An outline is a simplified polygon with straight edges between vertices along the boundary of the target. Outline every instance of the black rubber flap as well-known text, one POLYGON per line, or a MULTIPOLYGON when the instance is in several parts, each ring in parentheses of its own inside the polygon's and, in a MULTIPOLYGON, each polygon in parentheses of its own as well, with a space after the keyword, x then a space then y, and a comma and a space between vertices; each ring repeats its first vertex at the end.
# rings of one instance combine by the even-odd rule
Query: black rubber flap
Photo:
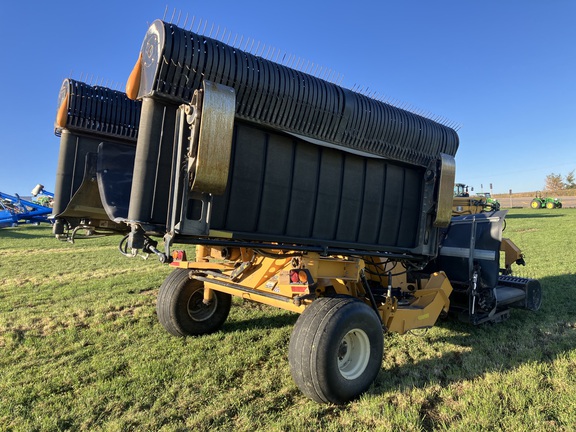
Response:
POLYGON ((130 145, 126 145, 108 142, 102 142, 99 146, 98 150, 97 171, 97 180, 103 206, 109 218, 114 221, 127 218, 128 212, 133 175, 135 152, 135 147, 130 145))

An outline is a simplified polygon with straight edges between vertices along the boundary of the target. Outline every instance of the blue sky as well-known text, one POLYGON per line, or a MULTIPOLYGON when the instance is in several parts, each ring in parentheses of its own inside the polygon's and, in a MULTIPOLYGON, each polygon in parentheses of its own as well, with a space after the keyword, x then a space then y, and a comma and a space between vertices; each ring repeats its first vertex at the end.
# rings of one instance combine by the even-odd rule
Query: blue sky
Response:
POLYGON ((311 1, 293 0, 289 2, 251 1, 133 1, 104 0, 93 2, 52 1, 4 2, 0 5, 0 39, 3 43, 0 77, 2 100, 0 113, 1 147, 0 192, 27 194, 39 182, 53 189, 60 141, 53 133, 57 96, 62 80, 68 77, 124 90, 124 84, 136 60, 149 23, 166 15, 166 20, 189 25, 207 22, 206 33, 212 28, 248 38, 334 71, 342 80, 341 85, 350 88, 357 86, 459 124, 460 146, 457 156, 457 180, 488 192, 490 182, 498 193, 542 190, 546 175, 553 173, 566 175, 576 167, 576 0, 403 0, 311 1))

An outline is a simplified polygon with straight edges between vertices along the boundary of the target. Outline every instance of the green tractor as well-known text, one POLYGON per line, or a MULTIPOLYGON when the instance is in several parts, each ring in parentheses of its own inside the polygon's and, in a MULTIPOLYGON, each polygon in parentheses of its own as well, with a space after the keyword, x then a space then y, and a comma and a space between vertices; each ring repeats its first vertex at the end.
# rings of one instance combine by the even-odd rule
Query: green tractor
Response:
POLYGON ((487 204, 485 208, 485 211, 497 211, 500 209, 500 205, 499 201, 491 196, 491 193, 487 192, 479 192, 481 193, 477 193, 477 196, 485 198, 487 204))
POLYGON ((531 201, 530 206, 531 208, 535 209, 548 208, 546 209, 562 208, 562 203, 559 199, 555 198, 547 197, 537 196, 531 201))

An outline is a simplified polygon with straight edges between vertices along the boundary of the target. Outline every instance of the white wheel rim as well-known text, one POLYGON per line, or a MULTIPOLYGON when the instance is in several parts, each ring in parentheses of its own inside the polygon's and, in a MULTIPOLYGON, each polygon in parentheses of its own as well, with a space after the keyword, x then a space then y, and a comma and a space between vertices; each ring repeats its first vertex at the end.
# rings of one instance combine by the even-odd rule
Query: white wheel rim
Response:
POLYGON ((344 336, 340 344, 338 351, 338 367, 341 374, 345 379, 353 380, 359 377, 365 370, 368 364, 370 357, 370 342, 366 333, 360 329, 353 329, 344 336))

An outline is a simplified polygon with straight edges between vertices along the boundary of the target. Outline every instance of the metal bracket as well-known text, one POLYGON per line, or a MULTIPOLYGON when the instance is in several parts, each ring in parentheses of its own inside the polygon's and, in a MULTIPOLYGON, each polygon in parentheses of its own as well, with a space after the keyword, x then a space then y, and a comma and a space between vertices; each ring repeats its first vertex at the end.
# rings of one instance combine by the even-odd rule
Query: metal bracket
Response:
POLYGON ((438 191, 436 217, 434 221, 434 226, 439 227, 447 227, 449 224, 451 219, 452 213, 453 191, 455 178, 455 161, 454 157, 444 154, 440 154, 439 165, 440 163, 440 176, 438 184, 438 191))
POLYGON ((232 145, 235 110, 235 90, 230 87, 204 80, 202 90, 195 91, 191 104, 187 108, 187 122, 190 126, 191 132, 191 140, 188 155, 188 169, 192 191, 220 195, 224 193, 227 185, 232 145))

